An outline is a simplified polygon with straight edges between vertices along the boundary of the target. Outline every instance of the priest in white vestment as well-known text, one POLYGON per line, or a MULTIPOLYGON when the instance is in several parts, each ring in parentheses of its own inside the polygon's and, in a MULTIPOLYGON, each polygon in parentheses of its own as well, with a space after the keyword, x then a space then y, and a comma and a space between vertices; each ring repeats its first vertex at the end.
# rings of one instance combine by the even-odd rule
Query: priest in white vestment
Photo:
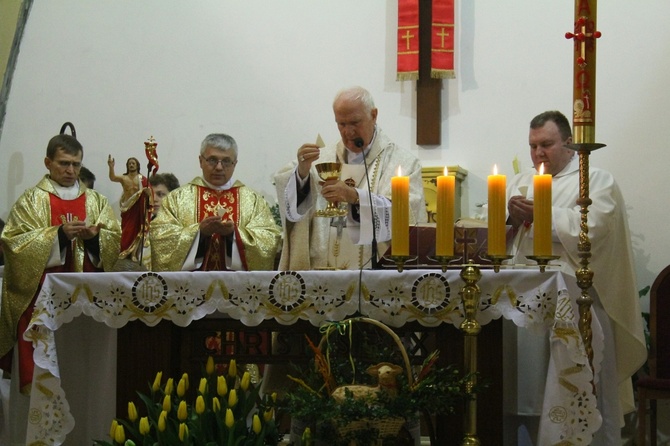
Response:
MULTIPOLYGON (((591 445, 610 445, 621 444, 620 430, 623 425, 623 415, 634 410, 634 402, 631 377, 645 362, 647 353, 633 263, 633 258, 624 200, 617 184, 609 172, 591 167, 589 171, 590 196, 592 203, 588 209, 588 233, 591 243, 591 256, 588 267, 594 272, 593 285, 588 294, 593 298, 593 309, 603 329, 604 347, 602 362, 595 367, 596 393, 603 422, 591 445)), ((508 221, 517 231, 511 249, 514 264, 529 263, 525 256, 533 254, 533 177, 543 162, 545 172, 552 175, 552 222, 553 254, 561 257, 555 263, 559 264, 562 271, 574 277, 579 265, 578 246, 581 220, 580 207, 576 202, 579 197, 579 159, 576 153, 564 146, 572 143, 570 123, 560 112, 550 111, 538 115, 531 121, 529 136, 530 154, 535 168, 517 175, 508 184, 508 221)), ((518 330, 519 344, 528 350, 518 351, 519 363, 534 364, 528 367, 519 367, 518 409, 520 414, 532 416, 551 409, 542 406, 542 393, 535 392, 527 385, 533 382, 532 370, 544 369, 539 365, 537 356, 523 358, 531 352, 537 351, 537 344, 547 345, 547 339, 532 338, 525 330, 518 330)), ((541 426, 536 445, 544 444, 541 426)))
POLYGON ((284 238, 279 270, 307 270, 319 268, 348 269, 370 268, 373 263, 372 247, 373 237, 378 244, 376 261, 385 253, 391 238, 391 177, 396 175, 399 166, 402 175, 410 177, 410 225, 427 221, 420 162, 414 155, 393 143, 376 124, 378 111, 369 92, 361 87, 353 87, 340 91, 335 97, 333 108, 341 139, 336 145, 322 148, 320 144, 304 144, 298 149, 297 159, 275 174, 275 182, 284 228, 284 238), (338 162, 342 164, 340 179, 322 182, 314 165, 325 162, 338 162), (315 212, 326 207, 329 202, 336 202, 347 210, 346 216, 329 218, 315 216, 315 212))

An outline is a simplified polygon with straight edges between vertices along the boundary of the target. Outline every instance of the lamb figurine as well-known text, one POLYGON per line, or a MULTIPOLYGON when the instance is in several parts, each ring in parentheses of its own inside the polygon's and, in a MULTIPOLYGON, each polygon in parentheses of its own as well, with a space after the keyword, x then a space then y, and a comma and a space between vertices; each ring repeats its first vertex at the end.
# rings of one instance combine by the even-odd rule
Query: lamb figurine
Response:
POLYGON ((333 391, 331 396, 338 402, 343 402, 346 397, 346 390, 350 391, 355 399, 364 398, 375 398, 379 391, 386 392, 393 396, 397 395, 397 376, 404 370, 400 366, 385 362, 369 367, 366 372, 374 377, 377 377, 378 382, 376 386, 362 385, 351 385, 339 386, 333 391))

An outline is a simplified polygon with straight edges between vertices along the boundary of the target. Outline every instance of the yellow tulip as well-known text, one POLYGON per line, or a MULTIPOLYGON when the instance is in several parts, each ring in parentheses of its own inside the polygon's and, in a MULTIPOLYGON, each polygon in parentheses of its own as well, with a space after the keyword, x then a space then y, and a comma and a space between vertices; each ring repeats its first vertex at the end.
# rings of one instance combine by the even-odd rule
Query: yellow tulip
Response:
POLYGON ((273 408, 269 408, 267 409, 266 409, 263 415, 264 420, 267 422, 268 422, 273 419, 274 412, 273 408))
POLYGON ((205 412, 205 403, 204 399, 202 395, 199 395, 196 399, 196 406, 195 404, 196 413, 199 415, 205 412))
POLYGON ((155 392, 159 390, 161 381, 162 379, 162 371, 158 371, 160 372, 157 372, 155 379, 152 386, 152 390, 155 392))
POLYGON ((187 373, 184 373, 182 376, 182 378, 185 382, 186 390, 190 387, 189 378, 187 373))
POLYGON ((207 375, 212 375, 212 374, 214 371, 214 361, 212 356, 209 356, 206 365, 206 371, 207 375))
POLYGON ((160 432, 164 432, 166 428, 167 417, 167 413, 164 409, 159 416, 158 423, 158 429, 160 432))
POLYGON ((257 434, 259 434, 261 430, 262 424, 261 426, 261 421, 258 415, 259 414, 254 414, 252 424, 253 431, 257 434))
POLYGON ((207 379, 203 377, 200 381, 198 390, 201 395, 205 395, 207 390, 207 379))
POLYGON ((135 422, 136 421, 138 417, 138 413, 136 407, 132 401, 128 403, 128 417, 131 422, 135 422))
POLYGON ((232 410, 233 409, 228 408, 226 411, 225 421, 225 425, 229 428, 232 428, 234 424, 234 416, 232 410))
POLYGON ((111 439, 114 439, 115 437, 116 428, 118 425, 118 423, 116 419, 115 418, 112 422, 110 429, 109 435, 111 439))
POLYGON ((311 430, 309 427, 306 427, 302 434, 301 441, 303 445, 312 445, 312 441, 311 430))
POLYGON ((227 385, 225 377, 221 376, 217 376, 217 394, 222 397, 226 395, 228 391, 227 385))
POLYGON ((229 393, 228 402, 228 407, 231 408, 235 407, 236 403, 237 405, 238 400, 235 389, 231 389, 229 393))
POLYGON ((167 394, 172 394, 174 386, 174 382, 173 378, 169 378, 166 383, 164 390, 164 393, 167 394))
POLYGON ((185 441, 188 437, 189 432, 188 429, 187 425, 184 423, 180 423, 179 428, 179 437, 180 441, 185 442, 185 441))
POLYGON ((171 399, 170 395, 165 395, 163 402, 162 409, 167 412, 170 412, 171 408, 171 399))
POLYGON ((148 419, 148 417, 142 417, 140 418, 139 427, 139 431, 141 435, 145 435, 149 434, 150 430, 150 425, 148 419))
POLYGON ((218 398, 219 397, 213 397, 212 400, 212 410, 216 413, 218 413, 221 409, 220 402, 218 398))
POLYGON ((185 379, 183 377, 179 382, 177 386, 177 395, 181 398, 183 397, 186 391, 187 385, 187 383, 185 379))
POLYGON ((188 413, 187 404, 183 399, 179 404, 177 414, 177 416, 180 421, 185 421, 188 417, 188 413))
POLYGON ((123 425, 117 425, 115 432, 114 439, 114 441, 120 444, 124 443, 125 441, 125 433, 123 425))
POLYGON ((271 397, 274 403, 275 401, 276 403, 277 397, 277 393, 275 392, 274 391, 271 395, 271 397))
POLYGON ((229 365, 228 372, 228 376, 231 377, 236 377, 237 375, 237 368, 236 361, 235 359, 231 359, 229 365))
POLYGON ((240 384, 240 388, 245 391, 248 389, 250 382, 250 373, 247 371, 245 371, 241 380, 240 384))

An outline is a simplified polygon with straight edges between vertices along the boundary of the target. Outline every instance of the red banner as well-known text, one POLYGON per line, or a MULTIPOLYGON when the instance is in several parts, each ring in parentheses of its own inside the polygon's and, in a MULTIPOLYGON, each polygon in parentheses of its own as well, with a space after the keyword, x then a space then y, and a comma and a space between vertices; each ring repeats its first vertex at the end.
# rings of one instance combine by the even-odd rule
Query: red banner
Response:
POLYGON ((455 78, 454 65, 454 0, 432 0, 432 31, 431 54, 431 78, 455 78))
MULTIPOLYGON (((432 0, 431 5, 432 14, 431 33, 431 78, 454 78, 454 0, 432 0)), ((419 0, 398 0, 397 61, 397 80, 415 80, 419 78, 419 0)))
POLYGON ((397 61, 397 80, 416 80, 419 76, 419 0, 398 0, 397 61))

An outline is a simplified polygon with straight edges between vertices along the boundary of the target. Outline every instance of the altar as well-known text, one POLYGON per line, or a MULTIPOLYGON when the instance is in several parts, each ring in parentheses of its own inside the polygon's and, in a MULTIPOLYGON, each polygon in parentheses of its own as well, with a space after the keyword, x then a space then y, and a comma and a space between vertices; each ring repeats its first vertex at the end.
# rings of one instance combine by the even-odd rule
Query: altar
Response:
MULTIPOLYGON (((463 284, 458 270, 413 269, 400 272, 393 270, 336 271, 188 272, 61 273, 48 275, 37 299, 33 319, 24 337, 34 343, 35 375, 30 405, 27 444, 62 444, 77 422, 71 413, 68 397, 61 385, 62 380, 55 339, 56 331, 82 314, 108 327, 119 328, 134 320, 152 327, 166 320, 181 328, 218 312, 251 328, 270 320, 286 326, 306 320, 312 327, 358 315, 366 316, 396 328, 413 322, 425 327, 436 327, 447 324, 458 327, 464 317, 459 291, 463 284)), ((549 337, 551 346, 551 366, 547 379, 541 427, 553 443, 588 444, 601 422, 591 381, 593 377, 578 329, 578 311, 575 299, 580 294, 573 280, 550 268, 542 274, 535 268, 494 270, 484 269, 479 283, 481 298, 477 319, 484 327, 492 321, 504 318, 531 332, 549 337)), ((602 357, 602 333, 594 313, 593 320, 594 367, 598 368, 602 357)), ((111 383, 96 383, 101 388, 111 383)), ((95 400, 96 395, 89 395, 89 400, 95 400)))

